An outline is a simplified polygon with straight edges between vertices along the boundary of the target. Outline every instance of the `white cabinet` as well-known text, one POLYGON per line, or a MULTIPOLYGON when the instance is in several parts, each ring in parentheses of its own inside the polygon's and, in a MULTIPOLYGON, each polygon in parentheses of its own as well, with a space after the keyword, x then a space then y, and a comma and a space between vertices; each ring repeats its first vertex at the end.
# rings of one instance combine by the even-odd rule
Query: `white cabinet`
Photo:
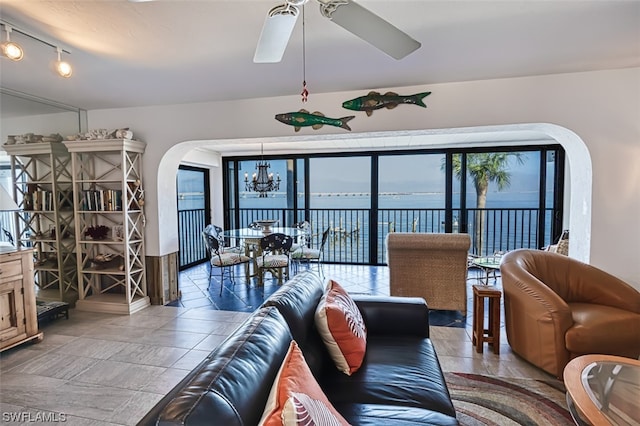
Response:
POLYGON ((37 298, 44 301, 63 301, 73 305, 78 298, 76 267, 73 198, 73 190, 71 172, 71 157, 64 144, 59 142, 40 142, 36 143, 5 145, 4 149, 11 155, 12 172, 15 186, 14 197, 20 203, 21 211, 17 213, 18 237, 16 243, 18 248, 33 248, 35 266, 33 270, 37 298))
POLYGON ((101 312, 130 314, 144 308, 151 303, 147 294, 145 270, 144 230, 145 220, 143 207, 142 172, 142 158, 145 148, 145 142, 125 139, 89 140, 63 142, 72 156, 73 203, 75 212, 76 246, 79 298, 76 309, 101 312))

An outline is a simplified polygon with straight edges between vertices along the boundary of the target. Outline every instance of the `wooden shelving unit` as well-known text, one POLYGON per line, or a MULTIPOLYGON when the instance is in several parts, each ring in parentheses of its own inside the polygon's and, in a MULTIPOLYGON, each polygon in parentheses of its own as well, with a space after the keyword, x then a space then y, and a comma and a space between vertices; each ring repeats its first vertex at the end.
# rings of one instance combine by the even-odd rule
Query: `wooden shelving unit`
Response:
POLYGON ((71 157, 63 142, 39 142, 26 144, 5 145, 4 149, 11 155, 11 162, 14 184, 14 198, 20 203, 21 211, 16 213, 18 228, 17 248, 21 249, 32 248, 34 255, 34 281, 36 285, 36 298, 45 301, 63 301, 73 305, 78 298, 76 266, 73 197, 73 189, 71 173, 71 157))
POLYGON ((79 298, 77 309, 111 313, 131 314, 150 305, 146 287, 145 269, 143 192, 142 187, 142 158, 145 148, 145 142, 125 139, 89 140, 64 142, 71 154, 76 237, 76 243, 79 298), (100 229, 106 230, 105 236, 91 235, 87 231, 100 229))

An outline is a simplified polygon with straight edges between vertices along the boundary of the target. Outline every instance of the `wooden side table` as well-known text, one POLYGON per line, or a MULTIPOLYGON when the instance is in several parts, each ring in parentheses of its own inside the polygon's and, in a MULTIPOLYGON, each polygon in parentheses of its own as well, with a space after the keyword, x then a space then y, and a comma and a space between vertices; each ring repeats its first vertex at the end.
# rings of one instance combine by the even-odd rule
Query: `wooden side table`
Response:
POLYGON ((493 347, 493 352, 499 355, 500 347, 500 301, 502 293, 499 289, 485 285, 473 285, 473 327, 472 342, 478 353, 483 353, 483 343, 486 342, 493 347), (485 299, 488 299, 488 328, 485 329, 484 313, 485 299))

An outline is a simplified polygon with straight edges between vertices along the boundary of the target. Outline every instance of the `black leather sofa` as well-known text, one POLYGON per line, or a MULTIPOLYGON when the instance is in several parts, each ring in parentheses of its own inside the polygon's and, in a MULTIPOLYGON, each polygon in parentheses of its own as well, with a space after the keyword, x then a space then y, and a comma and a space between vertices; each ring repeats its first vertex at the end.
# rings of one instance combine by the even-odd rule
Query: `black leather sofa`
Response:
POLYGON ((297 341, 311 369, 329 400, 345 419, 353 425, 458 425, 456 415, 438 359, 429 336, 428 309, 424 299, 352 295, 361 312, 367 328, 367 350, 363 366, 350 377, 337 370, 315 328, 314 315, 317 304, 323 293, 324 283, 317 275, 308 272, 297 275, 270 297, 227 339, 153 408, 138 424, 143 425, 256 425, 260 420, 272 385, 292 339, 297 341))

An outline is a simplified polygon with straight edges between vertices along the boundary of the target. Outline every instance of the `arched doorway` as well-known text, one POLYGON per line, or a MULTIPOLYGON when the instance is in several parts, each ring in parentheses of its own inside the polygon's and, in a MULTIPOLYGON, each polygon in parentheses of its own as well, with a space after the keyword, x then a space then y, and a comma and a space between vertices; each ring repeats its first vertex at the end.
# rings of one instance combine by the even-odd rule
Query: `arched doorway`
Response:
MULTIPOLYGON (((519 145, 545 144, 554 141, 562 145, 566 152, 568 176, 567 187, 571 195, 566 202, 571 231, 581 235, 584 244, 570 246, 570 256, 586 262, 590 259, 592 168, 590 155, 582 139, 570 130, 560 126, 544 123, 523 124, 498 126, 485 126, 447 129, 380 132, 343 135, 299 136, 294 137, 187 141, 174 145, 162 158, 158 172, 158 202, 163 208, 159 213, 159 222, 166 229, 177 229, 177 220, 175 204, 175 174, 182 159, 192 150, 204 147, 217 154, 216 161, 207 163, 213 170, 218 169, 218 173, 212 173, 211 187, 214 194, 212 198, 213 221, 221 221, 222 217, 215 217, 215 211, 222 209, 222 176, 219 172, 221 156, 232 152, 236 155, 240 152, 259 154, 260 145, 271 146, 280 153, 345 151, 359 149, 416 149, 421 147, 452 146, 488 146, 495 143, 519 145), (341 142, 336 149, 336 141, 341 142), (356 141, 351 145, 348 141, 356 141)), ((168 253, 177 251, 177 236, 164 235, 159 242, 162 251, 168 253)))

